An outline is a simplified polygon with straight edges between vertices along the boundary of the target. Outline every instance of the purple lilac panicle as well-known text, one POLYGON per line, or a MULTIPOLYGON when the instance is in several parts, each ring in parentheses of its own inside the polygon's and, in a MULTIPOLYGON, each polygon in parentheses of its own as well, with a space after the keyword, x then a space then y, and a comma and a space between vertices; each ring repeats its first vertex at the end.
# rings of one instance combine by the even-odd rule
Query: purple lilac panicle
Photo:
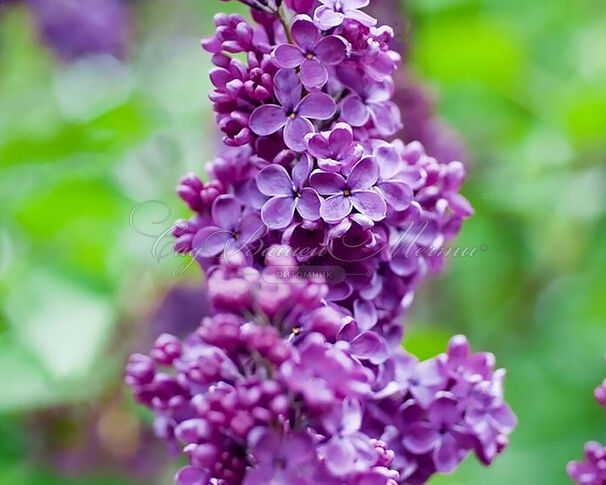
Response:
POLYGON ((209 166, 209 183, 191 174, 181 179, 177 192, 195 215, 174 225, 175 251, 192 254, 207 274, 206 291, 212 308, 197 330, 184 339, 161 334, 149 355, 133 354, 126 370, 126 381, 133 389, 137 401, 154 411, 156 434, 185 453, 190 463, 176 475, 178 485, 257 485, 266 484, 389 485, 425 483, 434 473, 450 473, 472 451, 486 465, 505 449, 516 421, 503 396, 504 371, 495 369, 492 354, 472 354, 465 337, 454 337, 446 353, 423 362, 401 349, 402 318, 424 276, 441 268, 443 257, 437 250, 453 238, 474 209, 459 192, 465 173, 462 163, 429 157, 420 143, 391 139, 401 126, 401 115, 392 98, 399 55, 389 48, 394 32, 362 11, 369 0, 286 1, 241 0, 252 8, 256 27, 239 15, 217 15, 215 35, 201 42, 216 66, 210 74, 214 89, 210 96, 226 147, 209 166))
POLYGON ((423 483, 436 472, 450 473, 468 454, 475 452, 483 463, 490 464, 504 448, 517 421, 503 398, 503 370, 495 370, 492 354, 471 353, 465 337, 453 337, 446 353, 422 362, 400 349, 387 354, 376 332, 361 330, 354 318, 331 306, 325 299, 328 289, 324 282, 304 280, 285 285, 276 278, 275 263, 293 264, 293 259, 271 256, 263 273, 243 266, 236 272, 227 263, 211 273, 208 283, 209 290, 231 282, 229 302, 224 291, 208 293, 214 309, 195 332, 183 341, 167 335, 160 336, 149 356, 133 355, 127 369, 127 383, 133 387, 137 400, 156 412, 156 432, 173 444, 181 443, 191 463, 177 476, 177 484, 211 483, 212 478, 227 484, 298 483, 371 484, 423 483))
MULTIPOLYGON (((183 180, 177 191, 196 215, 174 226, 178 252, 191 252, 206 271, 214 266, 225 252, 243 251, 254 269, 263 268, 262 251, 275 242, 299 247, 296 264, 318 267, 342 267, 347 276, 330 281, 329 301, 351 312, 357 302, 373 302, 380 332, 392 332, 394 343, 398 340, 393 323, 411 304, 417 286, 431 272, 441 270, 444 249, 474 210, 459 192, 466 172, 461 162, 431 158, 419 142, 404 143, 391 138, 401 126, 400 112, 391 99, 394 92, 393 76, 400 56, 388 48, 393 34, 388 27, 377 27, 348 13, 350 9, 360 13, 366 2, 327 2, 316 5, 317 10, 335 7, 345 12, 344 22, 324 32, 309 11, 283 19, 286 31, 277 20, 254 27, 241 16, 220 14, 216 17, 217 33, 203 42, 217 67, 210 74, 215 89, 211 95, 225 144, 232 148, 225 149, 211 166, 207 184, 191 176, 183 180), (254 238, 241 237, 235 226, 222 224, 213 215, 214 198, 235 197, 242 205, 241 217, 251 232, 251 220, 261 221, 254 238), (311 71, 327 72, 327 83, 311 84, 305 75, 307 62, 315 64, 311 71), (337 66, 325 61, 329 59, 339 60, 337 66), (222 252, 219 243, 227 245, 222 252)), ((260 2, 271 10, 272 2, 260 2)))

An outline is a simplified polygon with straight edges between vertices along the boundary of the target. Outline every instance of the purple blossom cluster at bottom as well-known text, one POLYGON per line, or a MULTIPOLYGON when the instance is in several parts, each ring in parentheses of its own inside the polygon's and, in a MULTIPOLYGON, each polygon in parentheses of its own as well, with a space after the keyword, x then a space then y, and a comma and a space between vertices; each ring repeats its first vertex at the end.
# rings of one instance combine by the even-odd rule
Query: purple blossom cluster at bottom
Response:
POLYGON ((257 485, 280 484, 388 485, 425 483, 434 473, 450 473, 473 451, 483 463, 490 464, 506 445, 517 420, 503 399, 504 370, 494 370, 494 355, 486 353, 471 353, 467 340, 462 335, 451 339, 446 353, 422 362, 399 347, 388 346, 384 337, 360 324, 363 319, 326 300, 329 288, 324 282, 292 276, 287 282, 280 279, 284 267, 297 265, 295 260, 286 256, 267 256, 263 272, 247 267, 244 260, 225 261, 210 274, 207 284, 212 310, 195 332, 182 341, 166 333, 159 337, 149 355, 134 354, 127 367, 126 381, 133 388, 137 401, 154 411, 156 433, 174 446, 181 445, 190 463, 177 474, 177 485, 257 485))
MULTIPOLYGON (((596 442, 592 441, 587 443, 584 448, 584 461, 573 461, 568 464, 567 471, 571 479, 579 485, 606 485, 606 447, 596 442)), ((606 410, 606 379, 594 390, 594 395, 598 403, 606 410)))
POLYGON ((585 445, 584 452, 585 458, 583 462, 574 461, 569 463, 567 469, 569 475, 578 485, 604 485, 606 482, 606 447, 596 442, 589 442, 585 445))

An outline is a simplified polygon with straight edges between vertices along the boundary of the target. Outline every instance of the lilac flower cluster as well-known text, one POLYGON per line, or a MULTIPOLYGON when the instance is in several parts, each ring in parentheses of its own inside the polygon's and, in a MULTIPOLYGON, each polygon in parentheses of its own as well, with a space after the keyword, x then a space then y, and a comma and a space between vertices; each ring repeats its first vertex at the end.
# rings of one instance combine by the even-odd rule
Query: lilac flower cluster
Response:
MULTIPOLYGON (((363 147, 354 140, 351 126, 339 121, 331 132, 312 133, 308 138, 308 152, 298 157, 290 151, 275 154, 276 162, 265 162, 260 170, 252 167, 257 157, 249 147, 227 151, 211 165, 212 181, 204 183, 191 173, 182 180, 178 192, 197 214, 189 220, 175 224, 176 247, 179 252, 193 254, 204 269, 211 272, 220 262, 240 253, 252 267, 263 268, 263 257, 271 244, 282 243, 291 247, 299 265, 325 269, 329 274, 329 301, 353 312, 358 307, 368 308, 378 329, 387 332, 397 331, 391 324, 411 304, 416 288, 428 273, 440 270, 444 257, 443 246, 458 233, 463 219, 473 213, 470 205, 458 192, 464 176, 464 167, 460 162, 440 163, 425 154, 419 142, 406 145, 399 141, 378 145, 371 155, 363 155, 363 147)), ((394 335, 397 344, 402 336, 394 335)))
POLYGON ((456 336, 450 340, 447 353, 421 363, 415 357, 402 352, 395 354, 387 363, 387 374, 390 380, 382 382, 386 387, 378 393, 379 397, 389 389, 389 395, 378 399, 369 406, 365 423, 370 429, 381 432, 381 437, 395 453, 394 463, 405 483, 417 484, 424 483, 435 473, 451 473, 470 452, 474 452, 483 464, 490 465, 508 444, 508 437, 517 424, 517 420, 503 397, 504 369, 494 370, 495 359, 491 353, 471 353, 466 337, 456 336), (393 394, 393 382, 397 384, 397 391, 393 394))
POLYGON ((464 219, 474 212, 459 190, 466 172, 460 161, 443 162, 427 155, 420 142, 405 143, 392 138, 402 125, 400 113, 392 99, 399 56, 388 48, 394 34, 362 10, 370 0, 241 0, 252 8, 255 27, 239 15, 217 15, 216 34, 202 43, 213 56, 211 99, 226 148, 210 165, 208 183, 191 173, 182 179, 176 191, 195 215, 174 225, 176 252, 191 254, 206 272, 210 310, 197 330, 184 340, 166 334, 159 337, 149 355, 133 354, 126 369, 126 381, 133 388, 137 401, 154 411, 157 434, 176 447, 181 445, 190 463, 176 475, 178 485, 249 485, 282 484, 374 485, 423 484, 435 473, 451 473, 470 452, 489 465, 502 452, 517 421, 503 398, 504 370, 495 370, 492 354, 472 354, 465 337, 453 337, 446 353, 422 362, 400 348, 403 330, 399 320, 427 272, 439 270, 444 256, 439 250, 457 234, 464 219))
POLYGON ((241 260, 222 264, 210 274, 208 284, 212 315, 205 317, 197 330, 183 341, 165 333, 159 337, 149 355, 133 354, 127 368, 126 382, 133 387, 137 401, 155 411, 157 434, 176 447, 180 442, 191 463, 177 474, 177 485, 220 484, 230 485, 279 483, 353 485, 387 485, 424 483, 435 473, 450 473, 472 451, 487 465, 505 448, 516 420, 503 398, 504 370, 495 370, 492 354, 471 354, 465 337, 453 337, 446 353, 422 362, 401 349, 390 350, 385 338, 371 327, 366 310, 357 307, 357 316, 326 300, 330 287, 319 280, 290 278, 287 285, 280 277, 286 268, 297 268, 294 257, 279 255, 283 247, 273 247, 261 273, 241 260))
POLYGON ((335 334, 342 316, 323 304, 327 288, 323 283, 303 280, 298 285, 267 283, 272 277, 272 269, 260 275, 252 268, 240 267, 236 273, 230 265, 211 274, 209 285, 214 314, 205 318, 196 332, 183 341, 167 334, 160 335, 148 357, 138 354, 132 356, 127 369, 127 383, 133 387, 138 401, 156 412, 156 432, 172 443, 182 442, 191 464, 178 474, 177 483, 187 485, 212 483, 211 478, 226 484, 304 483, 395 484, 398 472, 389 468, 393 457, 382 443, 346 426, 345 403, 361 416, 361 399, 370 395, 373 373, 352 352, 357 343, 335 342, 335 334), (336 471, 330 453, 359 452, 355 462, 342 464, 336 471), (347 443, 334 443, 332 430, 350 433, 347 443), (170 374, 158 369, 171 368, 170 374), (355 441, 354 451, 348 448, 355 441), (384 481, 369 481, 379 477, 384 481))
POLYGON ((251 267, 262 268, 264 251, 273 244, 286 244, 296 250, 297 264, 329 270, 339 267, 340 277, 329 277, 329 301, 353 312, 356 306, 375 306, 370 310, 382 331, 408 308, 418 285, 429 272, 440 270, 447 242, 457 234, 464 219, 473 213, 472 207, 459 191, 466 173, 462 163, 429 157, 418 140, 406 144, 392 137, 402 126, 400 111, 391 99, 395 91, 393 77, 401 57, 389 48, 394 32, 388 27, 378 27, 375 20, 360 9, 369 2, 356 0, 318 2, 292 1, 278 8, 271 2, 247 1, 253 8, 254 27, 240 15, 217 15, 215 35, 203 41, 216 67, 209 73, 214 88, 210 96, 226 148, 209 167, 209 182, 203 183, 194 173, 184 177, 177 191, 195 214, 189 221, 179 221, 174 228, 178 252, 192 254, 206 271, 211 271, 221 261, 240 251, 251 267))
POLYGON ((606 447, 597 442, 588 442, 584 448, 584 461, 574 461, 569 463, 567 467, 568 474, 573 481, 579 485, 604 485, 606 482, 606 447))
MULTIPOLYGON (((573 481, 579 485, 606 485, 606 447, 597 442, 592 441, 587 443, 584 448, 584 461, 573 461, 568 464, 567 469, 568 474, 573 481)), ((597 402, 606 410, 606 380, 604 380, 601 385, 595 389, 594 394, 597 402)))

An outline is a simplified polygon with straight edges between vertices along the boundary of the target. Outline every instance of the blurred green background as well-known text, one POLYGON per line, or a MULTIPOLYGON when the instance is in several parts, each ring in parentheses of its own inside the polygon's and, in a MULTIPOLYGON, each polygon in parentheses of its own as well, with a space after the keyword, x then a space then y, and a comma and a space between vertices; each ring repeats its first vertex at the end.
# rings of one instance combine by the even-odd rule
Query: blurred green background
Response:
MULTIPOLYGON (((180 175, 192 169, 200 173, 218 146, 208 95, 210 59, 199 47, 199 37, 210 34, 214 12, 240 10, 237 5, 208 0, 142 0, 128 4, 133 16, 133 42, 124 61, 108 58, 60 62, 47 46, 41 45, 30 10, 18 1, 0 7, 0 485, 170 484, 176 464, 165 461, 165 449, 149 435, 149 417, 136 407, 120 383, 126 353, 149 342, 159 306, 174 285, 197 288, 202 278, 197 268, 177 271, 187 261, 167 254, 168 238, 159 248, 141 232, 161 235, 177 217, 187 214, 172 191, 180 175), (135 231, 129 222, 133 208, 147 200, 164 201, 136 211, 135 231)), ((430 484, 567 484, 566 461, 580 457, 585 440, 606 440, 606 417, 593 401, 592 390, 606 375, 606 66, 606 13, 602 0, 408 0, 410 68, 436 94, 438 113, 460 132, 471 152, 468 180, 463 191, 476 207, 476 215, 466 223, 456 245, 488 248, 474 259, 450 259, 446 273, 420 290, 407 328, 406 347, 424 358, 444 350, 449 335, 467 333, 475 349, 491 350, 508 370, 507 397, 521 420, 508 451, 488 470, 470 458, 453 477, 436 477, 430 484)))

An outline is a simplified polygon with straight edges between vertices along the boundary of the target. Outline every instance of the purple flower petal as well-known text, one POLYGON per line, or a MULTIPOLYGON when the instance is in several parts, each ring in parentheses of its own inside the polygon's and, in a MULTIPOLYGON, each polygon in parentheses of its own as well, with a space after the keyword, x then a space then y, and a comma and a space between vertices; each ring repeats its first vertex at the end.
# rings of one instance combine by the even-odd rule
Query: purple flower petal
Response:
POLYGON ((518 422, 517 418, 508 404, 504 404, 496 410, 492 411, 491 415, 497 424, 498 429, 503 432, 510 432, 514 429, 518 422))
POLYGON ((456 440, 452 434, 446 433, 439 442, 437 447, 434 451, 433 457, 436 468, 440 473, 451 473, 459 464, 462 460, 463 456, 456 440))
POLYGON ((305 87, 309 89, 317 89, 322 87, 328 81, 328 73, 326 69, 318 60, 305 58, 301 65, 301 80, 305 87))
POLYGON ((255 213, 251 213, 244 218, 236 229, 238 236, 237 242, 239 247, 243 247, 264 236, 268 230, 259 216, 255 213))
POLYGON ((296 204, 295 199, 288 197, 274 197, 265 203, 261 211, 261 216, 264 223, 271 229, 282 229, 288 226, 292 221, 296 204))
POLYGON ((315 171, 310 178, 310 185, 318 191, 322 195, 331 195, 340 194, 345 189, 346 185, 345 179, 340 175, 333 173, 319 171, 315 171))
POLYGON ((373 157, 365 157, 356 164, 349 175, 347 181, 349 188, 353 190, 363 189, 367 189, 373 186, 377 182, 379 175, 379 168, 373 157))
POLYGON ((345 0, 346 9, 349 11, 350 10, 358 9, 363 8, 369 6, 370 2, 370 0, 345 0))
POLYGON ((332 97, 325 93, 319 92, 315 92, 307 95, 299 104, 296 109, 297 115, 302 117, 314 119, 325 120, 329 119, 336 113, 336 105, 332 97))
POLYGON ((204 258, 211 258, 218 255, 224 251, 228 242, 231 238, 233 234, 230 230, 214 226, 208 226, 199 230, 194 237, 192 241, 192 247, 195 251, 195 255, 204 258))
POLYGON ((371 77, 377 81, 383 81, 394 72, 397 68, 399 61, 398 57, 386 52, 380 52, 372 58, 372 62, 366 65, 367 71, 371 77))
POLYGON ((276 456, 276 451, 282 449, 283 444, 280 436, 276 433, 271 431, 267 431, 260 436, 254 447, 253 454, 256 460, 265 463, 272 463, 276 456))
POLYGON ((407 432, 403 438, 403 443, 406 448, 413 453, 418 454, 423 454, 432 450, 439 438, 439 434, 430 423, 424 422, 418 422, 413 424, 408 428, 407 432))
POLYGON ((218 88, 225 88, 226 84, 232 80, 232 74, 226 69, 217 67, 211 70, 209 74, 210 79, 213 85, 218 88))
POLYGON ((310 155, 314 157, 323 159, 329 158, 331 154, 329 148, 329 143, 325 136, 321 133, 317 133, 307 138, 307 149, 310 155))
POLYGON ((316 222, 310 227, 306 220, 303 223, 292 226, 292 231, 286 232, 284 234, 284 242, 294 249, 297 250, 305 249, 305 252, 298 252, 296 256, 298 261, 305 262, 313 258, 315 255, 313 251, 306 252, 311 248, 319 248, 323 246, 325 233, 322 222, 316 222))
POLYGON ((327 299, 331 301, 341 301, 347 298, 352 294, 353 290, 352 286, 346 281, 342 281, 342 282, 329 286, 329 291, 327 299))
POLYGON ((369 105, 370 113, 375 126, 381 135, 386 136, 393 135, 402 127, 400 111, 394 103, 387 102, 379 104, 374 103, 369 105))
POLYGON ((311 52, 317 43, 320 37, 319 29, 309 17, 305 15, 297 18, 293 23, 291 28, 291 32, 293 39, 300 48, 305 52, 311 52))
POLYGON ((249 469, 241 485, 260 485, 275 482, 277 480, 282 481, 283 471, 275 469, 273 466, 264 465, 249 469))
POLYGON ((287 112, 293 111, 295 107, 301 99, 301 95, 302 87, 297 73, 292 69, 281 68, 274 77, 274 92, 278 100, 287 112))
MULTIPOLYGON (((352 226, 352 221, 351 217, 348 217, 340 222, 340 223, 331 229, 329 235, 329 241, 342 238, 349 230, 352 226)), ((358 333, 359 329, 356 321, 356 325, 350 324, 345 327, 346 328, 356 327, 356 333, 358 333)), ((345 340, 349 340, 345 337, 344 338, 345 340)))
POLYGON ((367 331, 360 334, 350 343, 352 353, 360 359, 369 360, 374 364, 379 364, 385 361, 388 356, 388 350, 384 339, 374 332, 367 331))
POLYGON ((355 127, 360 127, 365 125, 369 121, 370 115, 369 109, 363 102, 359 96, 354 94, 350 94, 343 99, 341 106, 341 116, 344 121, 355 127))
POLYGON ((318 159, 318 166, 323 170, 327 172, 337 173, 340 172, 343 166, 342 162, 336 160, 332 158, 325 158, 323 159, 318 159))
POLYGON ((411 386, 410 391, 421 407, 428 408, 435 397, 436 392, 444 388, 447 381, 447 376, 442 373, 440 366, 436 360, 431 359, 418 363, 415 367, 415 379, 420 384, 411 386))
POLYGON ((284 110, 282 107, 275 105, 263 105, 256 108, 252 113, 249 122, 250 127, 253 132, 260 136, 267 136, 273 134, 284 126, 288 119, 284 110))
POLYGON ((344 62, 336 67, 336 71, 339 81, 356 94, 364 94, 365 81, 368 82, 365 78, 363 69, 359 65, 358 63, 352 62, 344 62))
POLYGON ((291 196, 293 193, 293 183, 288 173, 284 167, 276 164, 272 164, 267 166, 260 171, 256 178, 259 190, 266 196, 291 196))
POLYGON ((314 131, 314 128, 311 122, 304 118, 300 117, 288 119, 284 131, 284 142, 289 148, 295 151, 300 152, 305 149, 305 135, 314 131))
POLYGON ((414 189, 418 189, 423 184, 426 177, 424 171, 419 168, 411 166, 404 166, 395 176, 395 178, 406 183, 414 189))
POLYGON ((333 437, 322 449, 325 457, 325 462, 328 469, 336 476, 342 476, 347 474, 353 469, 357 455, 356 451, 352 444, 349 440, 337 437, 333 437))
POLYGON ((274 49, 274 54, 276 61, 281 67, 286 68, 293 68, 297 67, 302 63, 305 58, 303 51, 299 47, 289 44, 283 44, 274 49))
POLYGON ((355 20, 368 27, 371 27, 377 24, 377 20, 371 16, 365 13, 358 10, 348 10, 347 12, 348 18, 355 20))
POLYGON ((377 148, 374 153, 375 159, 376 159, 380 169, 380 175, 383 180, 387 180, 393 178, 400 170, 404 168, 404 164, 399 154, 393 145, 384 145, 377 148))
POLYGON ((353 197, 346 197, 341 194, 335 195, 323 200, 321 204, 320 214, 323 219, 330 222, 336 222, 346 217, 351 212, 352 206, 352 201, 353 197))
POLYGON ((183 468, 176 474, 175 479, 177 485, 207 485, 209 482, 211 477, 208 473, 198 468, 191 466, 187 466, 183 468))
POLYGON ((253 209, 259 210, 268 198, 263 194, 262 194, 258 188, 255 178, 247 181, 239 187, 235 188, 235 193, 236 197, 240 199, 245 205, 250 205, 253 209))
POLYGON ((408 257, 406 255, 406 247, 400 247, 392 258, 390 262, 390 267, 395 274, 402 277, 406 277, 412 275, 418 268, 418 264, 416 259, 412 256, 408 257))
POLYGON ((377 188, 388 204, 396 210, 405 210, 411 203, 413 196, 412 188, 403 182, 393 181, 388 181, 384 182, 377 183, 377 188))
POLYGON ((355 208, 361 213, 375 221, 381 220, 385 218, 387 209, 386 204, 383 198, 373 190, 358 190, 350 197, 355 208))
POLYGON ((342 419, 342 432, 347 435, 359 431, 362 425, 363 412, 361 404, 358 399, 346 399, 343 404, 342 419))
POLYGON ((448 194, 448 197, 447 197, 450 207, 454 213, 461 217, 469 217, 474 214, 474 210, 471 204, 465 197, 457 193, 448 194))
POLYGON ((304 220, 314 221, 320 218, 320 213, 321 199, 314 189, 307 187, 301 190, 300 197, 297 204, 297 209, 299 213, 304 220))
POLYGON ((353 134, 351 128, 348 124, 340 122, 336 124, 329 136, 329 142, 331 151, 338 155, 345 155, 353 141, 353 134))
POLYGON ((377 310, 374 304, 370 302, 363 300, 358 299, 354 303, 354 317, 359 326, 361 330, 366 331, 372 329, 377 323, 378 319, 377 310))
POLYGON ((451 425, 459 421, 461 414, 457 408, 457 401, 453 396, 446 394, 436 399, 431 405, 428 410, 428 419, 438 427, 445 425, 451 425))
POLYGON ((343 13, 339 12, 334 12, 336 11, 327 6, 321 6, 316 9, 314 15, 314 19, 321 29, 326 30, 338 26, 342 24, 345 17, 343 13))
POLYGON ((419 377, 426 385, 440 389, 444 386, 448 379, 443 372, 439 361, 430 359, 417 364, 416 371, 419 377))
POLYGON ((364 91, 366 102, 369 104, 374 104, 383 103, 389 101, 394 93, 394 86, 393 82, 386 81, 380 82, 376 82, 372 83, 367 81, 365 92, 364 91))
POLYGON ((211 211, 213 219, 217 225, 224 228, 231 229, 238 223, 242 211, 242 207, 239 201, 233 195, 220 195, 214 202, 211 211))
POLYGON ((295 12, 300 14, 307 13, 313 6, 316 0, 286 0, 286 5, 295 12))
POLYGON ((449 366, 452 365, 458 366, 462 364, 465 359, 467 359, 471 352, 471 347, 469 342, 467 338, 463 335, 456 335, 451 337, 448 343, 447 352, 449 366))
POLYGON ((312 161, 309 157, 304 155, 298 163, 293 167, 292 172, 292 181, 296 189, 301 189, 307 180, 311 171, 312 167, 312 161))
POLYGON ((419 234, 416 241, 417 244, 424 247, 430 247, 434 242, 439 235, 439 229, 436 222, 433 220, 428 218, 426 219, 419 220, 415 226, 415 234, 419 234))
POLYGON ((354 214, 351 216, 351 220, 357 224, 363 229, 369 229, 373 227, 374 227, 374 221, 366 216, 362 214, 354 214))
POLYGON ((311 438, 308 434, 303 434, 300 433, 290 436, 284 446, 284 452, 289 458, 289 465, 293 468, 315 459, 316 454, 314 444, 311 438))
POLYGON ((315 48, 315 52, 316 56, 321 63, 327 65, 336 65, 343 61, 347 55, 347 44, 345 40, 338 36, 332 35, 323 38, 318 42, 315 48))

